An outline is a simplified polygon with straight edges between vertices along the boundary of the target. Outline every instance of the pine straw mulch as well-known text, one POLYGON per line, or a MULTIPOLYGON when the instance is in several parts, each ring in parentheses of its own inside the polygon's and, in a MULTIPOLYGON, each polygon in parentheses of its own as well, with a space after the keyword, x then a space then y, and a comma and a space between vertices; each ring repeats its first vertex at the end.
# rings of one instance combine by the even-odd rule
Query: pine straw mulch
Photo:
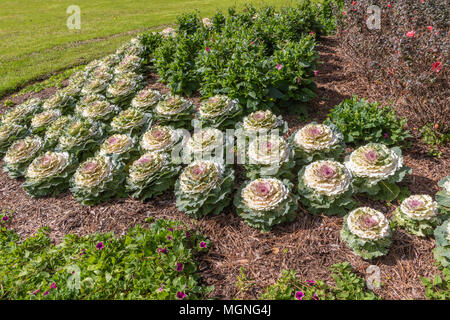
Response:
MULTIPOLYGON (((216 286, 212 296, 222 299, 240 298, 245 299, 256 299, 263 288, 271 284, 280 276, 282 269, 294 269, 302 279, 320 279, 333 284, 328 268, 335 263, 347 261, 364 277, 369 263, 354 255, 339 238, 343 218, 312 216, 300 207, 298 218, 292 223, 275 227, 272 232, 262 233, 249 227, 229 209, 215 217, 208 217, 196 222, 177 210, 174 203, 174 197, 170 192, 147 203, 143 203, 130 199, 123 199, 92 207, 83 207, 68 193, 53 198, 33 199, 27 196, 21 187, 23 180, 10 180, 6 173, 0 172, 0 209, 14 211, 11 227, 23 237, 28 237, 44 226, 50 226, 52 239, 57 243, 67 233, 82 235, 98 232, 114 231, 118 235, 124 234, 128 228, 145 221, 149 217, 182 220, 189 227, 200 231, 211 239, 212 247, 209 253, 200 257, 200 275, 202 283, 216 286), (242 266, 251 284, 246 292, 240 292, 235 284, 242 266)), ((392 248, 387 256, 371 262, 381 268, 383 286, 374 292, 385 299, 424 299, 424 291, 419 277, 432 276, 439 271, 435 266, 432 252, 434 239, 420 239, 399 230, 394 233, 392 248)), ((331 107, 354 94, 371 98, 366 85, 353 74, 346 72, 346 62, 342 60, 335 38, 324 38, 318 48, 322 61, 317 78, 319 89, 318 94, 321 99, 317 99, 309 105, 309 114, 311 119, 322 121, 331 107)), ((414 147, 404 150, 405 164, 413 168, 413 174, 405 181, 413 193, 428 193, 433 195, 438 190, 436 182, 449 173, 449 146, 443 148, 443 158, 437 159, 425 156, 426 148, 415 138, 411 143, 414 147)), ((362 203, 383 211, 390 217, 395 206, 386 207, 383 203, 360 198, 362 203)), ((167 88, 156 82, 158 77, 152 74, 148 78, 148 86, 167 92, 167 88)), ((291 133, 301 125, 296 116, 287 116, 291 133)), ((54 93, 55 89, 51 88, 32 95, 45 98, 54 93)), ((13 97, 13 101, 18 104, 31 95, 27 93, 26 97, 13 97)), ((198 103, 198 97, 193 97, 193 101, 198 103)), ((236 184, 243 183, 238 177, 236 184)))

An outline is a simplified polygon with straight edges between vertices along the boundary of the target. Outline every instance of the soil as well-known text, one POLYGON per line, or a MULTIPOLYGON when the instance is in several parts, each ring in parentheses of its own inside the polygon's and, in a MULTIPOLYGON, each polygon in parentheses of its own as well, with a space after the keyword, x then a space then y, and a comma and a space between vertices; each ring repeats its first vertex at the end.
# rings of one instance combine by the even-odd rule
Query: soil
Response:
MULTIPOLYGON (((302 279, 323 280, 328 283, 333 284, 328 268, 338 262, 349 261, 360 275, 366 277, 366 270, 372 263, 380 268, 382 287, 373 291, 384 299, 424 299, 424 290, 420 277, 430 277, 437 273, 432 252, 435 240, 418 238, 398 229, 394 232, 392 248, 387 256, 368 262, 355 255, 340 239, 339 233, 342 226, 342 218, 310 215, 300 206, 297 219, 292 223, 277 226, 270 232, 264 233, 247 226, 230 208, 215 217, 207 217, 199 221, 192 220, 176 209, 174 196, 170 192, 146 203, 130 199, 115 200, 105 204, 88 207, 80 206, 68 192, 56 197, 39 199, 31 199, 22 189, 23 180, 12 180, 2 171, 0 177, 0 209, 14 212, 11 227, 23 238, 33 235, 40 228, 48 225, 51 229, 51 238, 57 243, 68 233, 82 235, 98 232, 114 231, 116 235, 123 235, 128 228, 144 222, 146 218, 152 217, 181 220, 189 227, 200 231, 211 239, 212 246, 209 252, 199 257, 200 278, 202 283, 216 286, 211 296, 221 299, 256 299, 263 289, 277 280, 283 269, 294 269, 302 279), (236 285, 241 267, 245 268, 245 272, 251 284, 248 290, 241 292, 236 285)), ((317 74, 318 98, 308 105, 309 119, 324 120, 330 108, 354 94, 370 98, 369 86, 360 81, 355 75, 346 71, 346 62, 341 59, 336 38, 330 37, 322 39, 318 48, 322 61, 317 74)), ((409 148, 404 150, 405 164, 413 169, 413 173, 403 184, 408 186, 413 193, 427 193, 433 195, 438 190, 437 181, 450 174, 449 157, 449 145, 442 148, 443 157, 439 159, 426 156, 426 146, 414 137, 409 148)), ((361 198, 362 203, 383 211, 389 218, 398 203, 391 206, 361 198)), ((157 75, 151 74, 148 78, 148 86, 168 93, 167 88, 158 81, 157 75)), ((304 123, 295 116, 286 115, 291 133, 304 123)), ((45 99, 55 92, 54 87, 33 95, 45 99)), ((19 103, 30 97, 26 96, 13 98, 14 103, 19 103)), ((193 97, 192 102, 198 103, 200 97, 193 97)))

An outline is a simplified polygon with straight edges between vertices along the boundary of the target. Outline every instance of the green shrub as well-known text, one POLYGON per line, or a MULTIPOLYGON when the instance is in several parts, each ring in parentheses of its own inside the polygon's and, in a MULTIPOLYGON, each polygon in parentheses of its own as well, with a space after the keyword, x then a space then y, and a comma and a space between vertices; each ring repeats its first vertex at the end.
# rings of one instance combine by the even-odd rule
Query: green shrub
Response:
POLYGON ((116 237, 113 233, 95 234, 81 237, 74 235, 66 235, 60 244, 53 245, 48 235, 48 228, 40 229, 37 234, 22 241, 17 234, 4 226, 5 222, 0 220, 0 299, 36 300, 73 299, 89 300, 94 299, 143 299, 174 300, 183 296, 187 299, 203 299, 212 289, 198 284, 196 255, 210 244, 200 234, 186 232, 180 223, 161 219, 156 221, 148 228, 140 226, 132 227, 123 237, 116 237))
POLYGON ((390 106, 384 107, 380 107, 379 103, 370 103, 364 99, 360 99, 354 95, 351 99, 347 99, 342 102, 331 110, 328 116, 327 123, 333 122, 344 135, 344 139, 346 143, 352 143, 358 145, 370 142, 381 143, 388 145, 397 145, 404 142, 407 138, 411 137, 408 131, 403 128, 406 123, 406 119, 398 119, 394 110, 390 106))

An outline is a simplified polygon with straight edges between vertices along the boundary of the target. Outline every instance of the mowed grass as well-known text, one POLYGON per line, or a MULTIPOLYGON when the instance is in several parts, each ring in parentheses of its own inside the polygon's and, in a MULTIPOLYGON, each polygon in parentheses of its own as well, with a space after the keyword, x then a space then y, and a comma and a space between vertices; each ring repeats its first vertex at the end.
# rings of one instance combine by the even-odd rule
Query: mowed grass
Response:
POLYGON ((44 78, 50 74, 77 65, 82 64, 115 51, 120 44, 128 40, 136 34, 146 30, 173 23, 180 13, 197 10, 201 16, 211 15, 217 10, 224 11, 230 7, 242 8, 246 2, 255 6, 272 5, 277 7, 295 5, 299 1, 283 0, 128 0, 75 0, 0 0, 0 98, 33 80, 44 78), (69 30, 66 24, 69 15, 65 12, 70 5, 78 5, 81 10, 81 30, 69 30))

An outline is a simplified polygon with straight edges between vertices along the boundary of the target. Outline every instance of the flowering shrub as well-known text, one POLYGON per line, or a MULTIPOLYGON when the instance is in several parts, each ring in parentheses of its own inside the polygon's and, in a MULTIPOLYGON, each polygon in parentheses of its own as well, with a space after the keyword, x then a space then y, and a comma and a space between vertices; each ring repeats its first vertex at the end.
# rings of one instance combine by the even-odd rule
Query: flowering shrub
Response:
POLYGON ((242 109, 239 105, 237 100, 232 100, 226 96, 222 95, 217 95, 212 97, 201 103, 196 113, 196 119, 193 120, 193 127, 208 127, 217 128, 222 130, 228 128, 234 128, 236 122, 238 118, 242 113, 242 109))
POLYGON ((174 165, 165 153, 150 152, 143 155, 130 166, 128 176, 126 180, 126 190, 134 198, 144 201, 162 193, 167 190, 173 187, 174 185, 181 167, 174 165))
POLYGON ((72 96, 65 94, 62 93, 58 91, 52 96, 46 100, 44 102, 42 106, 43 111, 44 110, 48 110, 57 109, 61 110, 63 114, 67 114, 71 112, 72 111, 75 104, 75 100, 72 96))
POLYGON ((172 150, 174 146, 180 143, 183 137, 181 130, 172 128, 173 127, 168 126, 153 125, 155 126, 150 127, 148 131, 143 134, 140 144, 141 149, 147 152, 164 152, 168 153, 172 150))
POLYGON ((446 132, 450 126, 447 95, 448 81, 448 17, 447 13, 448 3, 443 0, 430 1, 426 0, 417 1, 401 0, 393 1, 387 5, 386 1, 378 0, 359 0, 354 7, 351 0, 344 0, 347 15, 340 15, 339 24, 339 33, 341 52, 346 55, 356 74, 364 78, 367 82, 375 85, 370 88, 387 101, 393 101, 397 106, 397 110, 406 115, 411 126, 420 127, 427 123, 438 123, 440 132, 446 132), (377 5, 381 10, 380 30, 367 28, 366 22, 368 17, 367 10, 371 5, 377 5))
POLYGON ((388 221, 384 215, 380 212, 368 207, 360 207, 352 211, 344 217, 343 227, 341 231, 341 237, 356 255, 360 256, 364 259, 371 259, 382 256, 387 254, 392 243, 392 232, 388 221))
POLYGON ((162 100, 157 104, 154 110, 154 118, 162 124, 171 125, 177 128, 183 128, 188 129, 191 127, 191 123, 193 116, 195 106, 190 101, 185 99, 180 96, 176 95, 169 95, 164 96, 162 100))
POLYGON ((42 149, 43 145, 43 141, 40 137, 36 136, 29 136, 23 139, 18 140, 12 144, 5 154, 3 167, 4 171, 8 173, 11 178, 17 178, 23 176, 25 171, 34 158, 37 156, 42 149))
MULTIPOLYGON (((118 114, 121 110, 120 108, 110 103, 104 99, 93 100, 87 99, 85 104, 80 103, 76 105, 76 114, 84 118, 89 119, 93 121, 101 121, 107 124, 112 118, 118 114)), ((87 96, 93 98, 96 96, 87 96)))
POLYGON ((98 203, 107 201, 113 197, 123 195, 123 183, 125 179, 124 167, 124 163, 118 160, 116 156, 108 156, 98 155, 88 159, 80 165, 73 176, 70 181, 70 189, 73 195, 78 202, 83 205, 93 205, 98 203))
POLYGON ((356 188, 356 192, 365 193, 378 199, 390 201, 396 198, 399 194, 400 190, 396 183, 402 181, 406 174, 411 172, 411 169, 403 165, 403 159, 400 148, 396 147, 390 149, 382 144, 371 143, 360 147, 351 153, 346 159, 345 164, 351 172, 353 176, 353 184, 356 188))
POLYGON ((269 134, 273 130, 278 130, 279 135, 284 135, 288 131, 288 127, 287 122, 284 121, 281 116, 277 117, 274 113, 269 110, 264 111, 260 110, 254 112, 243 118, 243 121, 236 124, 236 137, 246 137, 248 140, 261 134, 269 134))
POLYGON ((28 134, 28 130, 24 127, 20 125, 13 123, 0 123, 0 155, 4 154, 7 150, 12 144, 15 141, 21 138, 22 138, 28 134))
POLYGON ((51 110, 45 111, 35 115, 32 119, 31 122, 30 127, 31 131, 35 134, 44 134, 48 127, 59 118, 61 117, 61 111, 57 109, 53 109, 51 110))
POLYGON ((45 149, 51 149, 57 145, 60 137, 63 135, 67 127, 71 124, 73 120, 73 116, 62 116, 57 119, 51 124, 50 124, 46 130, 44 138, 45 144, 45 149))
POLYGON ((260 178, 245 183, 237 192, 234 201, 237 213, 248 225, 268 232, 274 225, 286 222, 292 222, 297 217, 298 197, 291 192, 292 184, 287 180, 282 181, 275 178, 260 178))
POLYGON ((49 236, 47 228, 40 229, 37 234, 24 240, 16 233, 3 227, 0 220, 0 265, 9 267, 0 269, 0 278, 2 282, 2 298, 10 300, 113 300, 117 299, 138 300, 178 300, 180 296, 190 300, 206 299, 212 288, 202 286, 198 281, 198 255, 207 251, 209 246, 209 240, 197 232, 188 231, 182 223, 160 219, 147 226, 138 225, 128 230, 124 236, 118 237, 112 233, 97 233, 81 237, 73 234, 65 235, 60 244, 54 245, 49 236), (17 282, 20 277, 24 283, 18 287, 17 282), (74 290, 73 284, 79 284, 79 290, 74 290), (206 244, 206 248, 199 246, 202 242, 206 244))
POLYGON ((183 151, 183 155, 185 158, 185 162, 192 158, 196 159, 200 159, 207 160, 214 159, 217 161, 223 160, 223 156, 225 145, 225 139, 224 134, 220 130, 212 128, 205 128, 200 130, 195 130, 193 135, 189 139, 183 151))
POLYGON ((306 164, 314 161, 332 158, 337 160, 345 150, 345 145, 343 142, 343 136, 337 127, 332 124, 328 125, 313 123, 311 123, 298 130, 292 135, 290 136, 289 141, 295 152, 295 158, 299 164, 306 164))
POLYGON ((360 99, 354 95, 351 99, 347 99, 342 102, 331 110, 326 123, 331 124, 335 124, 344 135, 345 142, 357 144, 362 144, 370 142, 377 143, 382 143, 386 145, 397 145, 404 142, 407 138, 411 137, 408 130, 404 129, 406 123, 406 119, 398 119, 395 110, 390 106, 381 107, 379 103, 370 103, 364 99, 360 99))
POLYGON ((447 268, 450 264, 450 219, 448 219, 443 222, 443 224, 437 227, 434 231, 434 235, 435 239, 436 247, 433 251, 435 259, 442 267, 447 268))
POLYGON ((131 135, 140 135, 146 128, 148 124, 149 120, 149 115, 143 112, 138 109, 132 108, 128 108, 112 119, 111 124, 111 130, 114 132, 123 133, 127 133, 131 135))
POLYGON ((23 186, 24 190, 32 197, 41 197, 45 196, 56 195, 68 189, 69 187, 69 180, 74 171, 75 171, 77 162, 75 157, 66 152, 57 152, 49 151, 34 159, 25 172, 25 176, 26 180, 23 186))
POLYGON ((330 215, 345 215, 348 209, 352 208, 354 204, 352 197, 352 188, 351 183, 352 177, 350 171, 343 165, 335 161, 327 160, 320 160, 312 163, 302 169, 298 175, 299 177, 298 192, 301 198, 301 202, 308 208, 308 211, 314 214, 323 213, 330 215))
POLYGON ((441 210, 445 213, 450 213, 450 176, 448 176, 441 179, 438 183, 438 185, 443 188, 443 189, 437 192, 436 195, 436 200, 438 203, 441 210))
POLYGON ((108 87, 106 93, 106 97, 114 104, 123 107, 127 105, 132 99, 135 94, 142 86, 143 77, 134 73, 125 73, 116 76, 108 87))
POLYGON ((282 137, 275 135, 261 135, 250 141, 248 148, 247 157, 245 165, 247 178, 254 179, 258 177, 269 176, 289 178, 293 178, 292 169, 295 165, 293 158, 294 155, 292 150, 287 143, 282 137))
POLYGON ((115 155, 122 161, 126 162, 131 159, 136 158, 139 153, 135 148, 135 140, 128 135, 124 134, 114 134, 105 140, 101 146, 100 145, 99 154, 105 156, 110 155, 115 155))
POLYGON ((439 216, 438 205, 429 195, 413 195, 403 200, 401 204, 394 212, 394 220, 396 224, 406 229, 407 232, 418 236, 425 237, 433 234, 434 228, 442 222, 442 218, 439 216))
POLYGON ((175 184, 176 205, 179 210, 187 214, 189 217, 198 219, 203 217, 210 213, 216 215, 220 213, 230 202, 230 195, 233 189, 234 177, 234 171, 231 167, 225 166, 217 162, 204 160, 198 160, 193 162, 184 169, 175 184))
POLYGON ((104 126, 100 123, 85 119, 76 119, 70 123, 64 132, 59 138, 57 147, 55 148, 59 151, 66 151, 78 157, 85 157, 94 151, 94 150, 102 141, 104 134, 104 126))
POLYGON ((144 112, 152 112, 154 108, 161 99, 161 95, 158 91, 150 89, 143 89, 134 97, 131 103, 131 106, 144 112))
POLYGON ((15 124, 28 126, 33 116, 41 110, 41 101, 38 99, 31 99, 19 105, 8 111, 4 114, 0 116, 0 123, 5 124, 9 124, 13 123, 15 124))

